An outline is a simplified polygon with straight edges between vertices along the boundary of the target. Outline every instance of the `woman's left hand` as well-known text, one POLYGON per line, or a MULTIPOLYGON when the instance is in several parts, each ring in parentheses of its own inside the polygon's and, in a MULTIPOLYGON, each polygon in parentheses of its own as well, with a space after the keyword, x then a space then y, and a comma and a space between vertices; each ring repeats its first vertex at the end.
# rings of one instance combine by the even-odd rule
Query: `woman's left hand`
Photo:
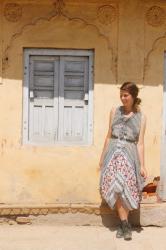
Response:
POLYGON ((145 168, 141 167, 140 173, 142 174, 140 175, 146 179, 147 177, 147 170, 145 168))

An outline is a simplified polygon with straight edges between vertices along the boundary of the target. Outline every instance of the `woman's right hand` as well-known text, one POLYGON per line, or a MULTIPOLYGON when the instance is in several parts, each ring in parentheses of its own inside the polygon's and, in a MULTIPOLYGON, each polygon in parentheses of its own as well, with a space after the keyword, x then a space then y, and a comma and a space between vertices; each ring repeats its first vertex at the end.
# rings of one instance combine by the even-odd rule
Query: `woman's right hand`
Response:
POLYGON ((144 179, 147 179, 147 172, 146 168, 141 167, 140 172, 142 177, 144 177, 144 179))
POLYGON ((102 160, 101 162, 100 160, 99 165, 97 169, 99 171, 101 171, 103 164, 102 160))

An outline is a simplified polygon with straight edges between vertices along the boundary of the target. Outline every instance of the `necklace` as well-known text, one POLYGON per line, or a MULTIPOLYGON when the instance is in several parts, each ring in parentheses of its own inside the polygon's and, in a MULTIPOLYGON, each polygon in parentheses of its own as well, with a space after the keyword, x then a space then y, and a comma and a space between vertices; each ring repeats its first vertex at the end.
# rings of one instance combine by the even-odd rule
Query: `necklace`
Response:
POLYGON ((133 117, 135 113, 131 110, 127 112, 125 111, 124 106, 121 106, 121 113, 124 118, 128 120, 129 118, 133 117))
POLYGON ((123 107, 123 111, 124 115, 129 116, 127 115, 133 114, 132 108, 131 110, 125 110, 124 105, 123 107))

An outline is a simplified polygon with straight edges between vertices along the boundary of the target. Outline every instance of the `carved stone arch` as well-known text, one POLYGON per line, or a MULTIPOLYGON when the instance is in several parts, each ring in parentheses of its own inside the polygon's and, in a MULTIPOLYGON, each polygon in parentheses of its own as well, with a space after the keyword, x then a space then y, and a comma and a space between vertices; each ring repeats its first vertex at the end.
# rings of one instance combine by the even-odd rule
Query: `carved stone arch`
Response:
MULTIPOLYGON (((97 26, 91 24, 80 18, 69 18, 65 16, 56 16, 50 19, 41 19, 36 22, 25 25, 23 29, 12 36, 10 44, 7 48, 5 52, 4 59, 7 63, 5 69, 6 71, 14 61, 12 55, 14 53, 18 50, 20 55, 23 52, 18 48, 27 47, 37 47, 41 48, 45 47, 54 48, 75 48, 87 49, 93 48, 97 51, 103 51, 103 60, 108 60, 108 66, 106 70, 110 70, 107 72, 107 76, 110 74, 111 81, 116 82, 114 73, 111 71, 114 69, 113 64, 113 52, 110 46, 110 42, 108 37, 100 32, 97 26), (72 40, 72 43, 68 42, 72 40)), ((99 59, 102 60, 102 58, 99 59)))
POLYGON ((144 83, 147 84, 154 85, 158 85, 163 83, 164 72, 163 71, 164 55, 164 51, 166 51, 166 34, 162 35, 164 36, 159 37, 154 41, 151 49, 147 54, 146 59, 145 57, 144 72, 144 83))

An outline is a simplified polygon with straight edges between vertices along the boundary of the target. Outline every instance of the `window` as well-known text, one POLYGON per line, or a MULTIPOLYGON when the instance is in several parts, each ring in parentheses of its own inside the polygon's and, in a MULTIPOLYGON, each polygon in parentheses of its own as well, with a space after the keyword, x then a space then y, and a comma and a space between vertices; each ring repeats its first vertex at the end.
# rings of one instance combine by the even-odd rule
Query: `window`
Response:
POLYGON ((24 143, 43 144, 54 144, 58 143, 67 144, 92 144, 92 127, 93 123, 92 118, 93 86, 92 84, 93 56, 93 51, 89 50, 66 50, 44 49, 24 49, 24 103, 23 126, 23 139, 24 143))

